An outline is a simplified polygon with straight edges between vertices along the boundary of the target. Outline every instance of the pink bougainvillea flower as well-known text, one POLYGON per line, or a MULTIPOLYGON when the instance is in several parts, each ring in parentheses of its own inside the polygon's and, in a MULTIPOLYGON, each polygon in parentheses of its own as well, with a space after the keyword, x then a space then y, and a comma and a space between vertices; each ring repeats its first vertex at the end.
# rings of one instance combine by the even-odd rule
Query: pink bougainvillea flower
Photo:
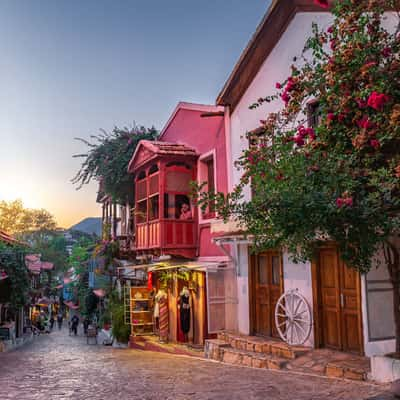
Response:
POLYGON ((380 147, 380 143, 378 139, 372 139, 370 142, 371 147, 375 148, 373 149, 378 149, 380 147))
POLYGON ((382 50, 381 54, 385 57, 389 57, 392 53, 392 49, 390 47, 386 47, 382 50))
POLYGON ((288 92, 292 91, 295 87, 295 82, 291 81, 289 81, 286 86, 285 90, 288 92))
POLYGON ((365 100, 361 99, 359 99, 359 98, 355 100, 360 108, 366 108, 367 104, 367 102, 365 100))
POLYGON ((308 128, 308 135, 309 137, 312 141, 316 139, 316 135, 314 129, 310 128, 308 128))
POLYGON ((281 89, 282 87, 282 86, 278 81, 275 85, 276 89, 281 89))
POLYGON ((363 116, 361 120, 357 121, 357 126, 358 124, 359 128, 368 129, 366 130, 375 128, 376 125, 371 121, 369 120, 368 116, 363 116))
POLYGON ((336 199, 336 204, 338 208, 343 208, 341 207, 346 206, 351 207, 353 204, 353 198, 351 197, 340 197, 336 199))
POLYGON ((293 140, 299 147, 304 146, 305 142, 303 137, 299 135, 295 135, 297 136, 294 136, 293 140))
POLYGON ((339 122, 343 122, 345 120, 346 116, 344 113, 340 113, 338 116, 338 120, 339 122))
POLYGON ((286 91, 282 93, 281 97, 282 99, 285 103, 286 106, 289 102, 290 100, 290 96, 289 95, 286 91))
POLYGON ((331 50, 334 50, 336 46, 337 43, 336 40, 334 40, 334 39, 330 41, 330 46, 331 50))
POLYGON ((336 204, 338 208, 340 208, 344 205, 343 200, 342 198, 337 198, 336 200, 336 204))
POLYGON ((385 94, 374 91, 370 95, 367 101, 367 105, 374 109, 378 111, 381 111, 386 103, 389 101, 389 97, 385 94))
POLYGON ((329 6, 328 0, 314 0, 314 3, 319 6, 323 8, 328 8, 329 6))
POLYGON ((351 197, 346 198, 344 200, 344 204, 347 206, 351 207, 353 204, 353 198, 351 197))
POLYGON ((333 33, 334 29, 333 25, 332 27, 331 25, 329 28, 328 26, 327 32, 329 33, 333 33))
POLYGON ((334 120, 335 118, 335 114, 331 112, 330 111, 327 115, 327 121, 330 122, 334 120))

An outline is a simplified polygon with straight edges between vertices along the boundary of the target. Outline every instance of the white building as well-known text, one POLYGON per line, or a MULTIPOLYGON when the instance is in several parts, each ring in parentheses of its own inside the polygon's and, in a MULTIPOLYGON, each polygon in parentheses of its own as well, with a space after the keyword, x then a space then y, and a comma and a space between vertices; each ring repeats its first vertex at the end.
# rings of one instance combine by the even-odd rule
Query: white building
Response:
MULTIPOLYGON (((315 347, 325 347, 362 354, 369 356, 394 351, 394 330, 392 296, 393 292, 386 267, 382 266, 363 276, 343 265, 338 256, 337 249, 332 245, 322 249, 317 260, 312 263, 294 264, 286 252, 272 251, 251 256, 247 240, 227 224, 213 227, 214 231, 225 231, 218 241, 220 245, 229 246, 238 269, 237 284, 237 307, 235 324, 231 322, 226 325, 235 326, 240 334, 251 335, 276 336, 274 315, 275 303, 280 294, 291 289, 297 289, 305 298, 311 309, 313 324, 310 336, 305 344, 315 347)), ((239 182, 242 173, 235 168, 234 162, 249 145, 244 133, 255 130, 270 112, 278 111, 282 106, 281 102, 268 103, 252 111, 248 107, 259 98, 275 92, 275 83, 283 81, 289 76, 294 57, 300 55, 307 39, 312 33, 311 22, 316 22, 323 30, 329 27, 333 19, 331 14, 313 3, 300 0, 276 0, 272 4, 237 63, 217 100, 217 104, 226 108, 227 120, 228 176, 229 191, 239 182)), ((394 24, 394 16, 389 16, 387 24, 394 24)), ((250 191, 245 195, 250 196, 250 191)))

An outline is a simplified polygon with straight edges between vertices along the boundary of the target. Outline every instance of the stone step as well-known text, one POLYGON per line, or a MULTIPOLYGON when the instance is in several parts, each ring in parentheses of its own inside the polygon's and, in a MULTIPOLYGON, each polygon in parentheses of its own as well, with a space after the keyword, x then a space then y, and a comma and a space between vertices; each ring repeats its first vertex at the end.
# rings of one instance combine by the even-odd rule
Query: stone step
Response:
POLYGON ((244 350, 264 354, 268 354, 291 360, 307 353, 310 349, 302 346, 291 346, 278 340, 272 339, 267 339, 251 336, 242 336, 235 334, 224 332, 220 332, 217 336, 219 340, 228 344, 233 348, 239 350, 244 350))
POLYGON ((223 348, 228 348, 231 346, 224 341, 219 339, 208 339, 206 340, 205 341, 204 352, 205 358, 211 359, 219 361, 222 361, 223 352, 223 348))
POLYGON ((329 377, 340 378, 361 381, 366 381, 368 378, 368 370, 366 369, 355 366, 347 365, 339 363, 333 363, 335 362, 326 364, 325 375, 329 377))
POLYGON ((288 361, 288 360, 278 357, 270 355, 264 355, 259 353, 241 350, 234 349, 229 347, 222 347, 221 350, 222 355, 221 361, 225 363, 235 365, 239 365, 256 368, 261 368, 273 370, 279 370, 284 369, 288 361))

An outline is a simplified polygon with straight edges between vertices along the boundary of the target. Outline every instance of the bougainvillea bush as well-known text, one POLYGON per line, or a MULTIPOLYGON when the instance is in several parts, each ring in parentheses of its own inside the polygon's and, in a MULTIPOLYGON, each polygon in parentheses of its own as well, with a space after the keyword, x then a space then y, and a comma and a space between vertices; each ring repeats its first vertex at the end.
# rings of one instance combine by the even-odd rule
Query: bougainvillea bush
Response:
POLYGON ((103 130, 100 135, 94 135, 90 137, 95 141, 93 143, 81 138, 76 138, 88 147, 88 152, 76 155, 73 157, 84 158, 80 169, 72 181, 79 189, 93 179, 101 182, 104 193, 111 196, 115 202, 124 204, 132 191, 132 175, 128 174, 128 164, 140 140, 155 140, 158 136, 159 132, 153 127, 149 128, 134 125, 132 128, 125 128, 121 129, 116 126, 110 134, 103 130))
MULTIPOLYGON (((233 218, 255 237, 254 249, 286 248, 295 260, 311 260, 322 240, 330 240, 337 243, 341 256, 347 264, 364 272, 370 270, 376 251, 383 249, 395 289, 395 310, 399 309, 398 289, 400 278, 399 251, 395 243, 399 227, 400 191, 400 38, 397 13, 389 10, 400 10, 399 1, 383 0, 340 0, 331 5, 334 21, 326 31, 313 24, 313 34, 306 43, 303 53, 293 62, 290 75, 284 82, 277 82, 269 95, 256 101, 250 108, 262 107, 270 101, 281 102, 282 108, 280 112, 268 115, 260 123, 262 128, 248 134, 251 145, 237 161, 237 166, 243 173, 241 180, 232 193, 210 197, 203 193, 199 203, 216 202, 220 215, 226 219, 233 218), (252 189, 252 199, 246 202, 243 193, 249 184, 252 189)), ((400 318, 397 314, 397 337, 400 337, 400 318)), ((317 0, 320 7, 329 7, 327 1, 317 0)))

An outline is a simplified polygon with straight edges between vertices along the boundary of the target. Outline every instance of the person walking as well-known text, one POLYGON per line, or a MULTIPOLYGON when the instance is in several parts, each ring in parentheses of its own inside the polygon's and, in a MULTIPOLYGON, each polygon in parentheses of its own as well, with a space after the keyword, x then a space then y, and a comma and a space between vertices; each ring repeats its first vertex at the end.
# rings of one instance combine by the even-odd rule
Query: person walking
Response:
POLYGON ((52 331, 54 326, 55 318, 54 320, 54 315, 55 314, 51 313, 50 322, 50 331, 52 331))
POLYGON ((77 334, 77 331, 79 323, 79 317, 76 315, 74 315, 71 320, 71 327, 72 331, 76 337, 77 334))
POLYGON ((58 329, 60 330, 62 329, 63 317, 62 313, 59 313, 57 316, 58 329))

